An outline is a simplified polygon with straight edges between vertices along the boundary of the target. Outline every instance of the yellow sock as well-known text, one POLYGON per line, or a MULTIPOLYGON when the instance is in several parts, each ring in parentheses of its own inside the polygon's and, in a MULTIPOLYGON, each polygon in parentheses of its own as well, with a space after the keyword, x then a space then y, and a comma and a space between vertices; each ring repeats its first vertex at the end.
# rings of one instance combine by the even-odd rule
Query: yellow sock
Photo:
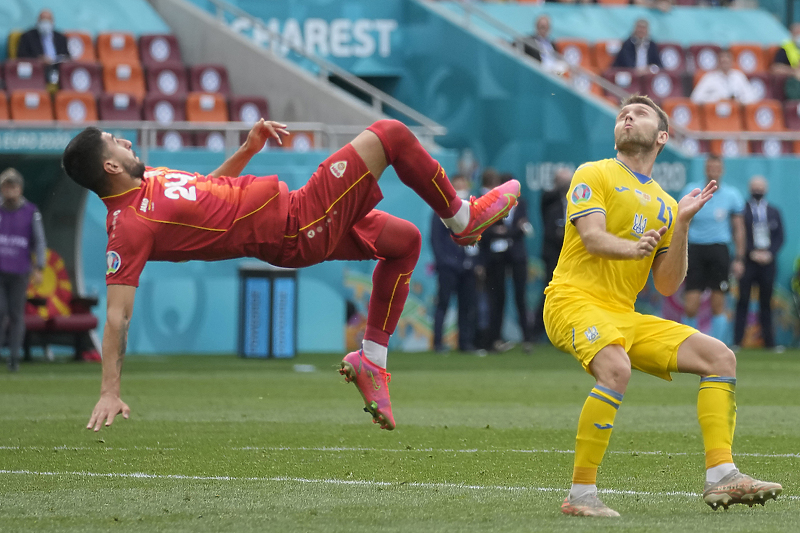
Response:
POLYGON ((707 469, 725 463, 733 463, 731 451, 736 419, 736 412, 735 389, 736 379, 731 377, 712 376, 701 378, 697 404, 698 418, 703 436, 707 469))
POLYGON ((573 476, 572 484, 581 484, 592 485, 596 484, 596 476, 598 467, 603 457, 608 445, 616 413, 623 398, 623 394, 601 386, 597 385, 592 390, 584 405, 579 419, 576 443, 573 476))

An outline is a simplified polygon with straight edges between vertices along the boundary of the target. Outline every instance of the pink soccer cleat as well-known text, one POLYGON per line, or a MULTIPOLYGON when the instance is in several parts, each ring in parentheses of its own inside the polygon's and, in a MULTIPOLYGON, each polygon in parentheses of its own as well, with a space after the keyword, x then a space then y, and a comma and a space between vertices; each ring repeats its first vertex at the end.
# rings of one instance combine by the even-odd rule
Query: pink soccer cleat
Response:
POLYGON ((520 184, 517 180, 510 180, 491 190, 479 198, 470 197, 470 220, 468 226, 461 233, 454 233, 450 236, 458 244, 462 246, 469 246, 479 241, 483 232, 494 223, 507 216, 512 207, 517 204, 517 200, 521 193, 520 184))
POLYGON ((389 394, 388 385, 392 376, 384 369, 376 365, 364 356, 362 349, 348 354, 342 359, 340 374, 345 375, 345 382, 354 382, 365 402, 364 410, 372 415, 374 423, 380 424, 381 429, 393 430, 395 426, 389 394))

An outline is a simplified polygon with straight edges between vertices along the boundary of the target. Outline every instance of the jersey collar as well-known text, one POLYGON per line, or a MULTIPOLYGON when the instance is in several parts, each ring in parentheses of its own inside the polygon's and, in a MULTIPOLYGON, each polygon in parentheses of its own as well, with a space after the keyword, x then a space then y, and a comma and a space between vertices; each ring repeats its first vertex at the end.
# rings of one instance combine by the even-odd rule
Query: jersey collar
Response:
POLYGON ((139 187, 135 187, 126 191, 122 193, 117 194, 103 197, 100 198, 109 209, 113 207, 122 204, 127 204, 130 200, 130 196, 132 192, 137 192, 141 190, 144 185, 144 181, 139 187))
POLYGON ((648 184, 653 179, 643 174, 636 172, 632 170, 626 165, 618 159, 614 158, 614 161, 624 168, 624 169, 634 177, 642 184, 648 184))

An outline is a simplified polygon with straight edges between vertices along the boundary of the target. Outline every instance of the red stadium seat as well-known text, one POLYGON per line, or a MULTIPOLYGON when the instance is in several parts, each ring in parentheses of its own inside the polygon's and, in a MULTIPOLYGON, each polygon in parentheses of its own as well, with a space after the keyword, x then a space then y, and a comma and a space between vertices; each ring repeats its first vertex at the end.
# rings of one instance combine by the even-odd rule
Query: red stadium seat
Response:
POLYGON ((143 115, 145 120, 158 122, 161 125, 168 125, 174 122, 185 121, 186 117, 185 112, 185 98, 181 96, 168 96, 156 94, 148 94, 144 100, 143 107, 143 115))
POLYGON ((108 32, 98 34, 97 39, 97 48, 98 60, 105 66, 120 64, 140 64, 135 38, 132 33, 122 32, 108 32))
POLYGON ((698 44, 689 47, 689 56, 694 66, 695 72, 700 71, 708 71, 716 69, 718 62, 718 56, 721 50, 721 46, 714 44, 698 44))
POLYGON ((786 128, 790 130, 800 131, 800 100, 791 100, 783 102, 783 114, 786 128))
POLYGON ((587 41, 580 39, 559 39, 555 41, 555 47, 558 52, 563 55, 566 62, 571 65, 576 66, 580 66, 586 68, 593 67, 590 49, 587 41))
POLYGON ((269 120, 269 107, 266 98, 255 96, 236 96, 231 98, 230 103, 230 120, 237 121, 253 124, 261 118, 269 120))
POLYGON ((68 31, 64 33, 67 40, 67 45, 71 61, 92 62, 96 61, 96 51, 90 34, 82 31, 68 31))
POLYGON ((10 112, 12 120, 29 121, 53 121, 53 110, 50 95, 46 90, 16 90, 11 93, 10 112))
POLYGON ((736 131, 741 131, 743 125, 741 109, 741 105, 737 102, 732 100, 724 100, 714 103, 708 103, 700 105, 702 121, 705 131, 719 132, 736 131))
POLYGON ((638 93, 641 89, 641 77, 635 73, 635 69, 617 68, 611 68, 603 72, 603 77, 612 83, 629 93, 638 93))
POLYGON ((142 103, 134 97, 126 94, 111 94, 105 93, 100 96, 98 102, 99 118, 102 120, 127 121, 138 121, 142 120, 142 103))
POLYGON ((215 152, 223 152, 225 148, 225 133, 220 131, 212 131, 208 132, 199 132, 194 135, 194 146, 202 147, 208 151, 215 152))
POLYGON ((98 120, 98 115, 95 97, 91 93, 61 90, 55 94, 55 117, 57 121, 76 123, 90 122, 98 120))
POLYGON ((746 155, 749 153, 748 144, 745 142, 741 142, 733 138, 728 138, 722 139, 711 140, 709 144, 709 153, 725 158, 738 157, 746 155))
POLYGON ((672 124, 691 130, 697 131, 702 130, 702 122, 699 107, 688 98, 682 97, 676 98, 668 98, 663 101, 662 107, 669 117, 672 124))
POLYGON ((772 90, 772 98, 779 100, 786 100, 785 92, 785 88, 786 82, 789 76, 784 74, 770 74, 770 82, 772 90))
POLYGON ((774 85, 772 81, 772 77, 768 74, 763 72, 749 75, 748 78, 752 86, 755 90, 759 97, 759 100, 775 98, 774 93, 774 85))
POLYGON ((173 95, 185 96, 188 92, 188 84, 186 75, 186 71, 182 64, 167 64, 149 67, 147 70, 147 84, 148 92, 152 94, 173 95))
POLYGON ((61 64, 59 82, 61 90, 70 90, 80 92, 87 92, 97 96, 102 93, 102 78, 100 65, 93 62, 83 62, 69 61, 61 64))
POLYGON ((8 103, 8 99, 5 91, 0 91, 0 121, 6 121, 10 119, 8 103))
POLYGON ((733 57, 734 67, 749 75, 757 73, 765 72, 769 63, 765 63, 764 58, 764 53, 761 45, 750 43, 733 44, 729 48, 733 57))
POLYGON ((227 98, 230 97, 231 93, 227 70, 224 65, 206 64, 200 64, 190 67, 190 90, 194 92, 216 93, 220 93, 227 98))
POLYGON ((775 57, 777 53, 782 47, 777 45, 769 46, 764 48, 764 61, 768 68, 774 63, 775 57))
POLYGON ((659 54, 664 70, 675 73, 680 74, 686 71, 686 52, 680 44, 671 42, 658 43, 659 54))
POLYGON ((792 154, 794 147, 792 141, 783 141, 773 138, 769 138, 762 141, 750 141, 749 146, 750 153, 759 155, 763 155, 766 157, 777 157, 792 154))
POLYGON ((139 41, 139 53, 143 65, 147 68, 163 65, 170 65, 183 64, 177 39, 174 35, 166 34, 150 34, 140 36, 139 41))
POLYGON ((666 98, 683 97, 683 90, 680 76, 672 72, 662 70, 656 73, 649 73, 642 76, 640 89, 641 93, 647 95, 656 100, 662 101, 666 98))
POLYGON ((592 47, 593 63, 600 72, 604 71, 612 66, 615 59, 621 48, 622 42, 616 38, 611 40, 601 41, 596 42, 592 47))
POLYGON ((45 70, 42 62, 34 59, 23 59, 19 60, 9 60, 4 63, 4 78, 6 90, 10 92, 12 91, 28 89, 33 90, 44 90, 47 86, 45 79, 45 70))

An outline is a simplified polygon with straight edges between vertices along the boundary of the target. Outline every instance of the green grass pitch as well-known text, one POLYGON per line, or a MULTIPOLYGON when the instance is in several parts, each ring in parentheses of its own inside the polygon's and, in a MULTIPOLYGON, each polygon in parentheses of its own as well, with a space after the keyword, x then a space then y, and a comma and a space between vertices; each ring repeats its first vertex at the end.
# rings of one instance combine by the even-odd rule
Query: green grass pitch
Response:
POLYGON ((529 356, 516 351, 482 358, 463 354, 389 354, 396 431, 381 431, 363 411, 358 391, 335 372, 340 356, 306 355, 290 361, 241 360, 235 357, 128 357, 123 378, 123 398, 132 408, 132 416, 96 433, 84 429, 99 392, 100 367, 92 364, 30 364, 14 376, 0 370, 0 531, 187 531, 451 532, 490 531, 608 531, 797 532, 800 526, 800 356, 796 350, 781 355, 752 351, 739 354, 737 396, 739 413, 733 454, 740 469, 759 478, 783 483, 784 495, 762 507, 737 506, 714 512, 702 502, 703 465, 702 442, 696 417, 697 377, 678 375, 672 384, 635 372, 616 420, 612 441, 599 475, 602 498, 623 515, 620 519, 596 520, 562 516, 558 509, 569 485, 578 412, 594 382, 570 356, 542 346, 529 356), (315 364, 316 373, 295 372, 295 364, 315 364))

